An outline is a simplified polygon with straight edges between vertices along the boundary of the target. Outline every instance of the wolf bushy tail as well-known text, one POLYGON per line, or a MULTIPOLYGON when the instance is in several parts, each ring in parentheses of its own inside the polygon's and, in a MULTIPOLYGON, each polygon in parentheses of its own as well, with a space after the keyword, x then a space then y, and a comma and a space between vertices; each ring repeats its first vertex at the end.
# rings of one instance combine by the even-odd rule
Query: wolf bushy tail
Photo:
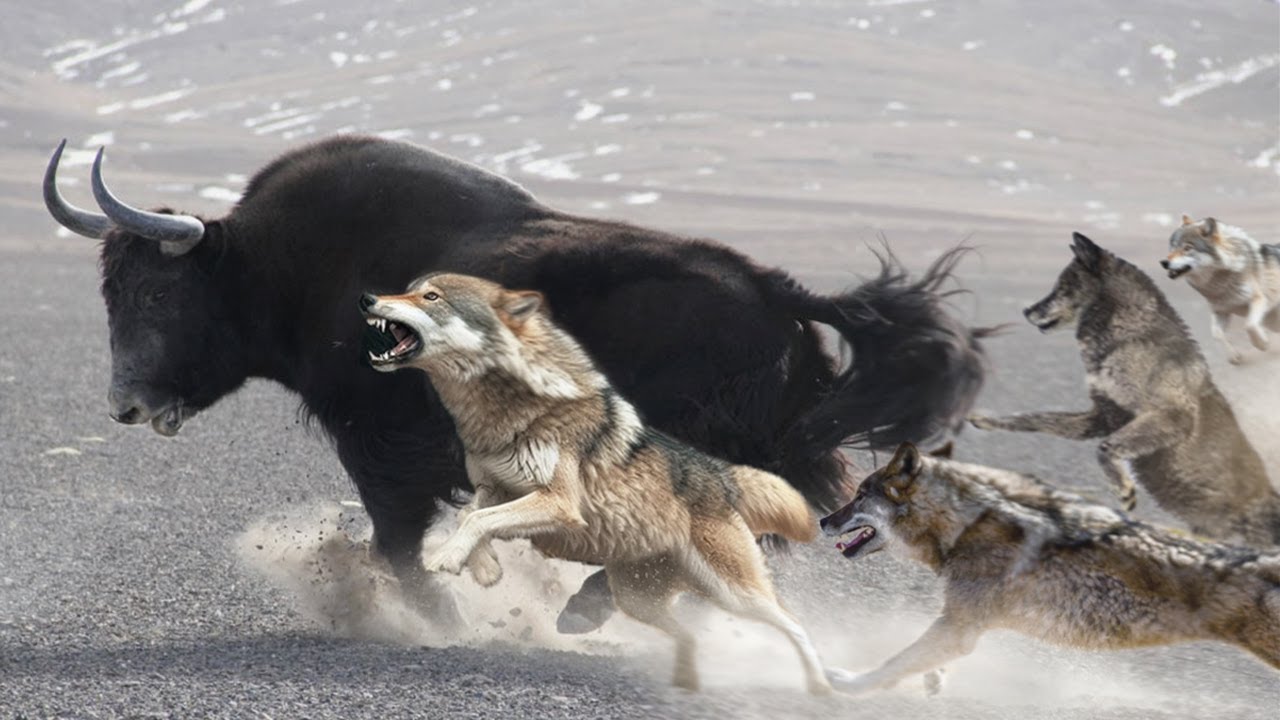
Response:
MULTIPOLYGON (((881 265, 879 275, 845 292, 830 296, 816 295, 782 272, 767 274, 765 291, 798 319, 814 321, 836 329, 847 349, 848 365, 833 372, 828 385, 815 395, 815 402, 795 420, 783 441, 785 467, 779 471, 814 503, 826 506, 839 487, 806 487, 803 467, 843 446, 867 449, 890 449, 905 441, 926 444, 959 427, 972 407, 985 378, 986 364, 979 340, 994 333, 994 328, 968 328, 944 309, 945 297, 955 292, 942 289, 967 248, 957 247, 943 254, 919 278, 913 278, 890 252, 878 255, 881 265)), ((834 482, 828 473, 810 482, 834 482)))
POLYGON ((758 536, 772 534, 797 542, 810 542, 816 538, 818 528, 817 520, 810 510, 804 497, 781 478, 749 466, 736 466, 734 470, 736 481, 741 491, 734 506, 753 533, 758 536))

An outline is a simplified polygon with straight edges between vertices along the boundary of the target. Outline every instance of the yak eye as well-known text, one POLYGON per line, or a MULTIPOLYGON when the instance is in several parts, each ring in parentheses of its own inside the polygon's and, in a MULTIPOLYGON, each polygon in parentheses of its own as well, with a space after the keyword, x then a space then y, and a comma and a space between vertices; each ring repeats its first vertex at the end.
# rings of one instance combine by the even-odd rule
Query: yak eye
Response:
POLYGON ((437 301, 440 297, 436 292, 432 291, 428 292, 423 296, 425 300, 430 301, 437 301))
POLYGON ((142 293, 140 297, 140 304, 144 307, 149 308, 161 303, 166 298, 166 291, 162 289, 152 289, 142 293))

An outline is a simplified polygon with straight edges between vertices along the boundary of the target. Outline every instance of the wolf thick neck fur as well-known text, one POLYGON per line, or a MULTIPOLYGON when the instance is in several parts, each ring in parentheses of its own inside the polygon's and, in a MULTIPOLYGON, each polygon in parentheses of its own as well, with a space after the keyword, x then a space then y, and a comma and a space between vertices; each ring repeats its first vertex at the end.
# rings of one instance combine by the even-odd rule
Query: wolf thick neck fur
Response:
POLYGON ((503 325, 491 339, 497 349, 482 356, 469 356, 465 362, 430 363, 426 368, 443 403, 458 425, 468 451, 491 452, 505 447, 512 442, 510 428, 527 429, 541 418, 553 416, 565 404, 592 401, 607 394, 606 404, 614 419, 617 438, 605 438, 625 445, 631 434, 639 433, 640 424, 635 409, 612 390, 607 380, 576 341, 539 312, 526 321, 517 334, 503 325))
POLYGON ((935 536, 936 550, 943 559, 954 550, 958 541, 968 529, 988 513, 992 513, 1023 530, 1024 538, 1012 571, 1017 574, 1034 562, 1044 545, 1062 541, 1077 541, 1086 536, 1093 536, 1127 522, 1123 515, 1106 507, 1090 503, 1076 495, 1057 490, 1033 477, 1009 471, 934 457, 922 457, 922 468, 916 481, 920 486, 911 504, 931 514, 941 513, 953 516, 953 522, 928 524, 934 528, 947 528, 935 536))
MULTIPOLYGON (((1100 288, 1095 298, 1082 309, 1077 326, 1077 338, 1083 340, 1092 337, 1105 336, 1113 343, 1144 336, 1154 333, 1166 338, 1172 333, 1189 343, 1193 341, 1188 327, 1151 278, 1131 263, 1108 251, 1103 251, 1104 262, 1101 272, 1100 288)), ((1092 348, 1099 351, 1107 348, 1092 348)))

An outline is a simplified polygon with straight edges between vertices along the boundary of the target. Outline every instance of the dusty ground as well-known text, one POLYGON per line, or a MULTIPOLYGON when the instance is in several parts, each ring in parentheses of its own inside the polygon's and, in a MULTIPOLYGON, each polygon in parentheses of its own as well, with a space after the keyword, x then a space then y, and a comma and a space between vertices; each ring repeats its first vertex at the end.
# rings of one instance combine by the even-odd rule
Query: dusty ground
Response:
MULTIPOLYGON (((491 593, 456 582, 474 624, 452 635, 405 618, 344 532, 361 537, 360 510, 335 504, 354 496, 334 457, 297 423, 294 398, 256 382, 188 424, 173 441, 109 422, 104 401, 109 359, 92 242, 60 233, 41 208, 37 184, 49 151, 62 136, 71 139, 63 192, 86 205, 89 151, 107 143, 113 188, 136 203, 222 213, 253 170, 284 149, 341 129, 377 132, 429 145, 510 175, 556 206, 718 238, 829 290, 874 269, 867 247, 881 232, 913 268, 962 239, 981 249, 964 263, 957 310, 977 323, 1020 322, 1018 309, 1045 292, 1068 256, 1069 231, 1081 230, 1154 273, 1174 217, 1211 215, 1280 242, 1277 4, 1260 0, 1225 2, 1040 3, 861 0, 856 2, 396 3, 166 1, 65 2, 7 7, 0 31, 0 658, 0 716, 29 717, 779 717, 840 716, 983 718, 1273 718, 1280 701, 1278 675, 1230 648, 1199 644, 1107 655, 1068 652, 1009 635, 992 635, 952 668, 944 696, 926 700, 917 685, 854 700, 804 698, 791 650, 768 634, 709 615, 702 656, 709 689, 693 697, 665 688, 669 647, 623 620, 584 640, 556 637, 548 622, 581 572, 507 548, 518 571, 491 593)), ((832 663, 866 669, 911 640, 938 610, 939 586, 927 572, 885 556, 853 565, 821 545, 775 559, 781 588, 832 663)), ((1080 368, 1070 336, 1039 336, 1022 323, 989 345, 994 371, 981 404, 996 410, 1083 406, 1080 368)), ((1021 435, 965 433, 961 457, 1028 470, 1072 484, 1101 485, 1090 446, 1021 435)), ((1205 354, 1278 478, 1276 353, 1232 369, 1211 343, 1205 354)), ((1187 286, 1158 280, 1205 341, 1208 312, 1187 286)), ((1167 521, 1147 503, 1138 514, 1167 521)))

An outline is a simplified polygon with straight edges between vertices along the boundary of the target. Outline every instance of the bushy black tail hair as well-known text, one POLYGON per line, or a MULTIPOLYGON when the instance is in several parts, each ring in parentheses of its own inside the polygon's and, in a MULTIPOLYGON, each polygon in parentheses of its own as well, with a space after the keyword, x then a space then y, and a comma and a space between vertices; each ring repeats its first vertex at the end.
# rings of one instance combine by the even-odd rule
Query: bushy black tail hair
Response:
MULTIPOLYGON (((913 279, 891 252, 876 253, 882 267, 876 277, 844 293, 824 297, 811 292, 783 273, 766 276, 766 292, 795 317, 831 326, 840 334, 848 354, 848 365, 838 371, 817 402, 792 424, 783 444, 790 459, 801 465, 808 459, 831 454, 841 446, 865 449, 890 449, 905 441, 928 443, 959 428, 971 408, 984 381, 986 364, 980 341, 998 329, 966 327, 944 309, 945 298, 959 291, 942 289, 968 248, 960 246, 943 253, 920 278, 913 279)), ((839 490, 834 487, 802 489, 811 500, 839 490)), ((801 478, 788 474, 792 482, 803 483, 801 478)))

